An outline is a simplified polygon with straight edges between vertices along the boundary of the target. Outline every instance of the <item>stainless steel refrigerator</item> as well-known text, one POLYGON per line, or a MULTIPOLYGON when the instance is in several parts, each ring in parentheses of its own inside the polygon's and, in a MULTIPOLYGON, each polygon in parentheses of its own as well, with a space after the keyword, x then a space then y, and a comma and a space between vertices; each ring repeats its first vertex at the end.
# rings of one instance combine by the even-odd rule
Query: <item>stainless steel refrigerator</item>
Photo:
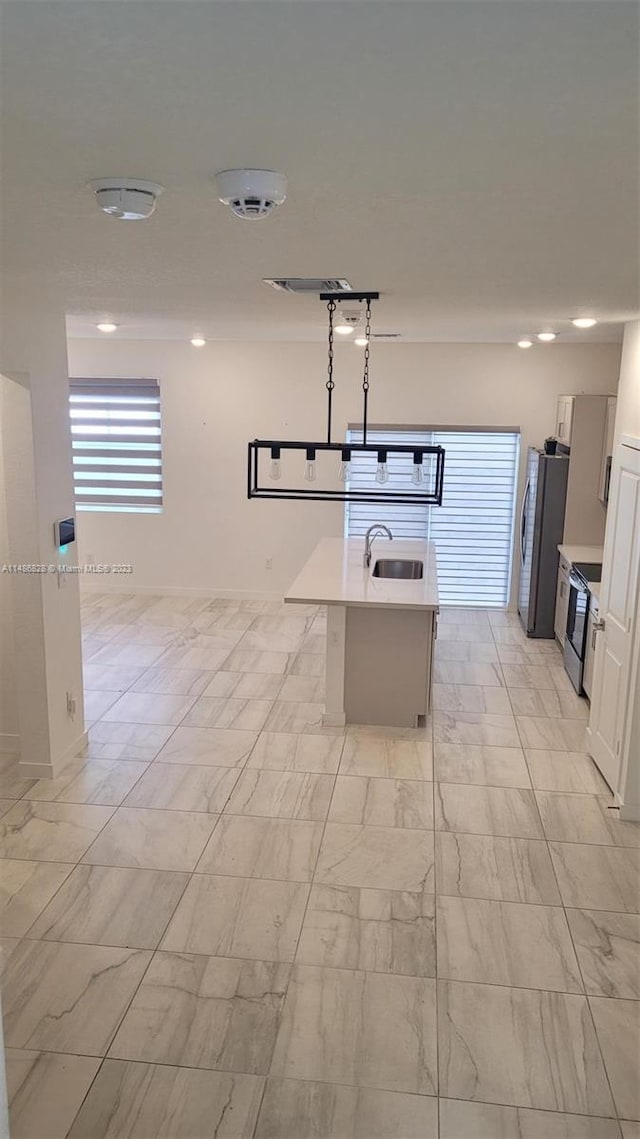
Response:
POLYGON ((539 638, 553 638, 558 564, 558 544, 562 543, 568 478, 569 456, 565 454, 549 455, 534 447, 529 447, 527 459, 527 474, 520 519, 520 573, 518 611, 527 636, 539 638))

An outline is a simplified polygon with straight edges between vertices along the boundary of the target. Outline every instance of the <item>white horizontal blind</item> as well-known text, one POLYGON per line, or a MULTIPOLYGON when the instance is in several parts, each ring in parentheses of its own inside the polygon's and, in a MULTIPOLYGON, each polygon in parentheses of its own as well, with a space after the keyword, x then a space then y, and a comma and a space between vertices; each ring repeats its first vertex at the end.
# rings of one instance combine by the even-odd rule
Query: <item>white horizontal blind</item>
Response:
POLYGON ((160 397, 158 382, 154 380, 124 379, 74 379, 70 379, 70 409, 75 499, 77 510, 152 512, 161 511, 163 502, 160 397))
MULTIPOLYGON (((362 536, 373 522, 381 521, 389 525, 395 537, 432 539, 437 547, 440 596, 443 603, 460 606, 502 607, 508 603, 510 588, 514 514, 519 450, 519 433, 512 431, 478 431, 459 429, 421 429, 413 431, 387 429, 369 432, 368 440, 375 444, 408 443, 441 445, 445 450, 443 506, 346 503, 346 528, 348 536, 362 536)), ((389 482, 378 490, 398 489, 419 491, 411 482, 412 456, 395 459, 389 454, 389 482)), ((360 456, 356 454, 352 458, 350 488, 375 488, 376 456, 360 456)), ((349 431, 348 440, 361 441, 361 431, 349 431)))

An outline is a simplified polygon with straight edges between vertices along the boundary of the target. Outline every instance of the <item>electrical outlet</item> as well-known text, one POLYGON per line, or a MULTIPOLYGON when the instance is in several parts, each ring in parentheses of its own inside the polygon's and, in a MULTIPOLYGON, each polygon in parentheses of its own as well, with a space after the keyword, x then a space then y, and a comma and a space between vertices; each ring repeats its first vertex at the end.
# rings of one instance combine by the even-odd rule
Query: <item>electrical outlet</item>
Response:
POLYGON ((273 566, 273 562, 272 558, 269 558, 265 559, 265 569, 268 570, 272 570, 273 566))
POLYGON ((75 718, 76 710, 76 702, 75 698, 71 692, 67 691, 66 694, 66 704, 67 714, 69 718, 73 720, 75 718))

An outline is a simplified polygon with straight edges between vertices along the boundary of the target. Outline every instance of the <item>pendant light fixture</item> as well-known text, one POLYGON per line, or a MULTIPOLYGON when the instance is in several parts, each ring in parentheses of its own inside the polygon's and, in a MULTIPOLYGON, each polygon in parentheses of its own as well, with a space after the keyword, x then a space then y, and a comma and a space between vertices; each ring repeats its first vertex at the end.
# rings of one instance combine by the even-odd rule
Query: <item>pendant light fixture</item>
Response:
POLYGON ((321 293, 319 298, 327 303, 328 325, 327 431, 325 441, 295 441, 255 439, 248 444, 247 490, 249 498, 408 504, 442 505, 445 450, 441 447, 414 443, 380 445, 368 442, 368 401, 370 384, 369 375, 371 333, 371 303, 379 298, 378 292, 321 293), (332 438, 332 420, 334 381, 334 317, 337 305, 343 301, 360 303, 365 305, 364 362, 362 386, 362 443, 334 442, 332 438), (375 489, 363 490, 352 488, 349 481, 355 457, 362 454, 376 457, 375 489), (336 470, 339 489, 322 489, 317 486, 317 456, 327 452, 335 453, 338 463, 336 470), (300 457, 300 473, 306 486, 300 487, 279 486, 282 479, 281 459, 283 452, 296 452, 300 457), (398 485, 397 478, 390 482, 389 457, 406 457, 406 485, 398 485), (425 465, 424 459, 429 457, 434 460, 425 465))

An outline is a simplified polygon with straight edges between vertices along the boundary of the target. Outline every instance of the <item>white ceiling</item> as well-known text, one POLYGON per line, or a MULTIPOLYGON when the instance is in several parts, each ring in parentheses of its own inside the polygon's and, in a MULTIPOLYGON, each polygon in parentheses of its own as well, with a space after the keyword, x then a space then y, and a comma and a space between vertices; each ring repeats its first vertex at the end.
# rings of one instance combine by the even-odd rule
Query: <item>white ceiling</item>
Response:
POLYGON ((383 292, 374 317, 377 331, 399 331, 407 340, 511 340, 544 327, 557 328, 566 339, 615 339, 638 308, 637 148, 638 5, 627 0, 236 0, 43 0, 3 5, 4 259, 8 285, 20 298, 64 306, 74 335, 94 334, 93 322, 110 315, 121 326, 115 336, 206 337, 228 339, 312 339, 324 336, 324 313, 318 301, 277 294, 261 283, 262 276, 346 275, 355 287, 383 292), (246 165, 271 167, 289 175, 289 200, 270 220, 241 222, 216 201, 212 178, 216 170, 246 165), (90 178, 123 174, 157 180, 167 187, 153 218, 126 224, 101 215, 85 185, 90 178), (591 311, 603 322, 591 333, 578 333, 566 322, 570 316, 591 311))

